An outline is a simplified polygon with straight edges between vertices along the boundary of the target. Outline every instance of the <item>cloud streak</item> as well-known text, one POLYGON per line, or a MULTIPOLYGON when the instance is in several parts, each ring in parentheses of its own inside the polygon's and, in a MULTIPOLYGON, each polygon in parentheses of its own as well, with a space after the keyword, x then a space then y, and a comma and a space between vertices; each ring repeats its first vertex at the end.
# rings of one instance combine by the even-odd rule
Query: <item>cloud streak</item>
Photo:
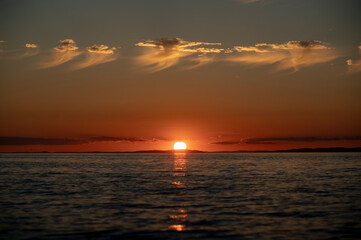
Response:
POLYGON ((115 53, 116 48, 114 47, 111 48, 106 45, 94 45, 92 46, 87 48, 87 54, 85 60, 81 62, 74 65, 74 69, 81 69, 89 67, 95 65, 97 65, 109 62, 116 60, 118 56, 115 53))
POLYGON ((65 63, 70 61, 76 57, 81 54, 81 53, 76 45, 74 40, 70 39, 65 39, 60 41, 59 40, 59 45, 53 49, 53 51, 52 56, 41 63, 39 67, 42 68, 49 68, 57 66, 65 63))
POLYGON ((153 142, 163 140, 159 138, 146 139, 144 138, 124 137, 119 137, 99 136, 84 138, 75 139, 69 138, 44 138, 22 137, 14 137, 2 136, 0 139, 0 145, 4 146, 19 145, 17 146, 24 145, 72 145, 85 144, 97 142, 153 142))
POLYGON ((235 0, 238 2, 248 4, 246 3, 250 3, 259 2, 263 0, 235 0))
POLYGON ((347 62, 348 68, 349 73, 354 73, 361 72, 361 59, 354 61, 350 59, 349 59, 345 62, 347 62))
POLYGON ((160 71, 173 66, 179 63, 181 59, 187 57, 191 55, 199 55, 191 59, 192 62, 196 62, 190 68, 199 67, 212 62, 212 58, 205 58, 204 56, 208 54, 212 54, 221 53, 225 49, 209 47, 210 46, 218 46, 222 43, 194 42, 186 41, 180 38, 165 38, 157 40, 149 40, 144 42, 140 42, 136 44, 136 46, 145 47, 145 49, 142 55, 136 58, 136 62, 140 65, 146 67, 148 71, 153 72, 160 71))
POLYGON ((25 46, 26 49, 24 53, 19 56, 18 58, 22 58, 34 56, 39 54, 39 46, 36 44, 30 43, 26 43, 25 46))
POLYGON ((234 54, 226 59, 229 61, 252 65, 258 65, 277 64, 276 69, 278 71, 291 69, 297 72, 300 68, 318 64, 328 62, 337 58, 338 54, 324 42, 314 40, 312 41, 291 41, 281 44, 260 43, 253 46, 235 46, 233 49, 234 54))
MULTIPOLYGON (((361 59, 359 59, 355 61, 351 60, 353 59, 348 59, 346 62, 348 66, 348 72, 350 73, 354 73, 361 72, 361 59)), ((359 52, 361 55, 361 44, 359 47, 358 45, 359 52)))
POLYGON ((232 145, 251 144, 275 144, 285 142, 315 142, 336 141, 361 141, 361 136, 338 137, 323 137, 307 136, 305 137, 278 137, 256 138, 248 138, 240 140, 220 141, 211 143, 211 144, 220 145, 232 145))
POLYGON ((0 53, 4 52, 3 51, 2 46, 2 44, 6 42, 7 41, 1 40, 0 41, 0 53))

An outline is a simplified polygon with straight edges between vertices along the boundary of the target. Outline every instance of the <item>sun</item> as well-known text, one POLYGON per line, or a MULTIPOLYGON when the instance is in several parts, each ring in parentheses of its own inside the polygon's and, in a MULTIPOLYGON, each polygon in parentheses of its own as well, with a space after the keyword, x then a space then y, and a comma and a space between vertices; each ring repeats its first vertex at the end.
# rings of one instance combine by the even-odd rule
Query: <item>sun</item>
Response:
POLYGON ((175 142, 174 145, 174 150, 185 150, 187 148, 185 143, 183 142, 175 142))

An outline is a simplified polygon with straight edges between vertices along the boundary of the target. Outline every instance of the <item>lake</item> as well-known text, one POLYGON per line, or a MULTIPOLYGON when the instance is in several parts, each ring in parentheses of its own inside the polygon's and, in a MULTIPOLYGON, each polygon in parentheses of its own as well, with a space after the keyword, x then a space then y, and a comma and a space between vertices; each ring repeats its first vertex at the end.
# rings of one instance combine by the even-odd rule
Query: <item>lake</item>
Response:
POLYGON ((1 154, 0 163, 0 239, 288 239, 361 239, 361 153, 206 153, 144 154, 88 153, 68 154, 62 153, 18 154, 1 154))

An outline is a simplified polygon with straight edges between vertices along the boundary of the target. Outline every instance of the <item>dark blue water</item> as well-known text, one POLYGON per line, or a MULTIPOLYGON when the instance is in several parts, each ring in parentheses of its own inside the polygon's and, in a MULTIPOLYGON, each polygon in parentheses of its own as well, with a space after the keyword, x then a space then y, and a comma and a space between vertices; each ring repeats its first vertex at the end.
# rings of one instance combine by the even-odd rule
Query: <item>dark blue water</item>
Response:
POLYGON ((172 154, 2 154, 0 161, 0 238, 5 239, 288 239, 361 239, 361 153, 295 153, 183 154, 172 154))

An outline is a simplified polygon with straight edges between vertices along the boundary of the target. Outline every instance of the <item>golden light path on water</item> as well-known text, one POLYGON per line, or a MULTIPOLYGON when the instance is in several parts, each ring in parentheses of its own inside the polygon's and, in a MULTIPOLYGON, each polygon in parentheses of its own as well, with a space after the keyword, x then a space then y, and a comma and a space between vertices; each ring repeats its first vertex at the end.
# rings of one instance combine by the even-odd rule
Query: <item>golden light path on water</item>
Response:
MULTIPOLYGON (((180 198, 184 193, 186 186, 184 180, 185 175, 186 177, 186 153, 177 152, 179 153, 173 153, 174 161, 174 166, 173 173, 174 179, 172 182, 173 189, 174 187, 176 191, 176 193, 180 198)), ((179 231, 183 231, 187 228, 186 227, 185 223, 187 219, 187 212, 184 205, 180 205, 179 209, 174 210, 174 214, 170 215, 170 220, 171 218, 172 224, 167 228, 170 230, 179 231)))

